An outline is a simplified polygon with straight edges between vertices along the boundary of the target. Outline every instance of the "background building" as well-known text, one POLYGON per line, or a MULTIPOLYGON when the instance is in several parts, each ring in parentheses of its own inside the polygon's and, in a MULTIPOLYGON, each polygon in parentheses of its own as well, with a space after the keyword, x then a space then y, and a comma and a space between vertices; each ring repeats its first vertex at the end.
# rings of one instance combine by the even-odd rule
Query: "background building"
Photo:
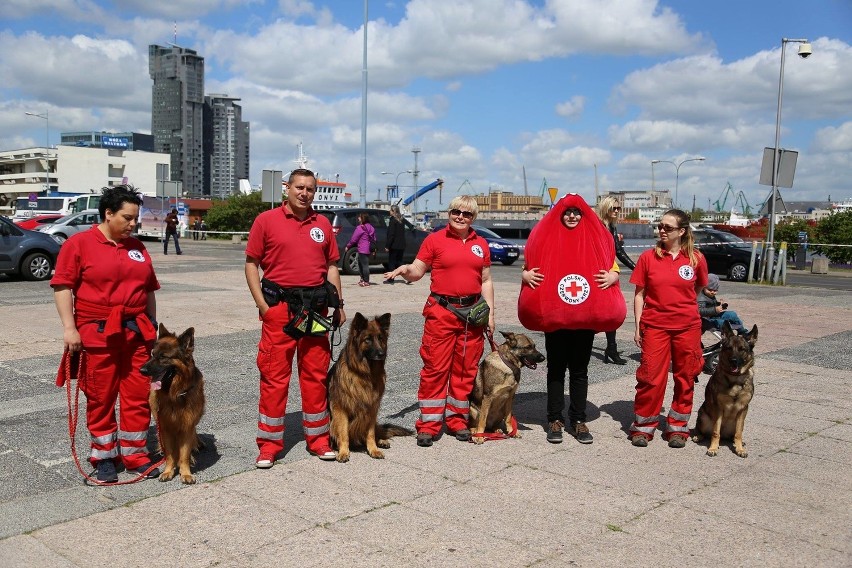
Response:
POLYGON ((183 191, 193 195, 203 195, 204 182, 203 127, 204 97, 204 58, 197 55, 196 51, 176 46, 165 47, 156 45, 149 45, 149 72, 153 81, 152 94, 152 132, 156 152, 170 154, 171 181, 183 181, 183 191))
POLYGON ((235 102, 241 99, 221 94, 212 94, 204 97, 204 107, 203 154, 205 158, 203 194, 223 198, 239 191, 239 179, 249 179, 249 144, 250 124, 242 121, 242 107, 235 102))
POLYGON ((61 145, 79 146, 101 148, 110 148, 154 152, 154 135, 130 132, 116 133, 91 131, 93 132, 67 132, 61 133, 61 145))

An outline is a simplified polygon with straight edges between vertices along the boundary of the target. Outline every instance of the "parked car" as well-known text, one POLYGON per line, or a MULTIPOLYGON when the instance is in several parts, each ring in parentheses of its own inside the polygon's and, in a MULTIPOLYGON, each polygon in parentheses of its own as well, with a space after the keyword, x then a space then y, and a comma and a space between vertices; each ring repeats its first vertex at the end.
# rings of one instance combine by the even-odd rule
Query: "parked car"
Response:
POLYGON ((60 214, 44 214, 26 218, 21 218, 17 220, 13 219, 15 225, 28 230, 36 230, 39 226, 52 223, 62 218, 64 216, 60 214))
MULTIPOLYGON (((707 261, 709 272, 719 275, 725 275, 729 280, 742 281, 747 279, 749 265, 751 261, 752 244, 733 234, 713 229, 700 228, 693 230, 695 242, 698 248, 704 255, 707 261)), ((756 275, 758 270, 760 257, 756 253, 754 270, 756 275)))
MULTIPOLYGON (((520 257, 520 248, 518 244, 508 240, 491 230, 479 225, 472 225, 471 228, 488 242, 490 255, 492 263, 500 262, 505 265, 511 265, 520 257)), ((434 226, 433 232, 445 229, 446 223, 434 226)))
POLYGON ((0 216, 0 273, 19 275, 28 280, 41 281, 50 278, 53 269, 60 249, 60 243, 52 236, 18 227, 8 218, 0 216))
MULTIPOLYGON (((344 249, 359 222, 357 217, 362 213, 368 213, 370 222, 376 230, 376 256, 371 260, 371 264, 378 264, 387 267, 388 259, 388 254, 385 250, 387 229, 390 219, 390 214, 388 210, 368 208, 340 208, 342 209, 319 210, 318 213, 327 217, 331 223, 336 237, 336 241, 341 254, 340 268, 344 274, 353 275, 359 274, 357 251, 354 247, 344 254, 344 249)), ((406 248, 403 255, 403 263, 409 263, 414 260, 422 242, 429 233, 416 228, 406 219, 402 219, 406 236, 406 248)))
POLYGON ((99 211, 96 209, 89 209, 78 213, 74 213, 61 218, 50 224, 41 226, 37 230, 44 233, 55 236, 61 242, 63 242, 76 233, 87 230, 93 226, 99 224, 100 220, 99 211))

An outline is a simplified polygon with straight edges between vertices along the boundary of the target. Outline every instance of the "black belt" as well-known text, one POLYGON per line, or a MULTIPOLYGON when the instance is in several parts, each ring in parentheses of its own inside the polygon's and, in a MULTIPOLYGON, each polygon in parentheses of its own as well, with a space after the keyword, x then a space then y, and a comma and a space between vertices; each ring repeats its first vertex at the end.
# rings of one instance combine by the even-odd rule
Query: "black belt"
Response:
POLYGON ((261 281, 261 288, 266 302, 271 307, 281 302, 285 302, 292 305, 303 305, 308 304, 312 308, 326 306, 326 297, 323 285, 312 287, 299 287, 285 288, 270 280, 264 278, 261 281))
POLYGON ((438 300, 438 303, 443 306, 449 303, 464 307, 472 305, 480 299, 481 295, 479 294, 473 294, 471 295, 458 297, 442 295, 435 293, 430 293, 431 296, 438 300))

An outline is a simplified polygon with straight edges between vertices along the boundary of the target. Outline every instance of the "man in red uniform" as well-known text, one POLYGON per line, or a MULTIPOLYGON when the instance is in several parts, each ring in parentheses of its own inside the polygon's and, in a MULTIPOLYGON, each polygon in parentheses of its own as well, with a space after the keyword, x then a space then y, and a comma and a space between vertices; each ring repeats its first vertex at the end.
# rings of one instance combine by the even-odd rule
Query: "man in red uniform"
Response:
POLYGON ((101 223, 91 229, 72 236, 62 247, 51 283, 58 312, 64 328, 63 338, 66 349, 71 352, 85 350, 88 372, 78 380, 87 398, 86 420, 91 437, 90 462, 96 467, 98 481, 110 483, 118 480, 114 462, 120 458, 126 468, 155 478, 160 472, 152 468, 146 444, 151 415, 148 400, 151 380, 141 374, 140 367, 147 361, 156 334, 155 325, 156 311, 155 292, 159 287, 149 255, 144 245, 131 235, 136 224, 142 199, 131 186, 105 188, 99 204, 101 223), (120 401, 120 421, 116 419, 115 404, 118 397, 120 401))
POLYGON ((398 268, 385 274, 385 281, 401 276, 407 281, 418 281, 431 266, 431 293, 423 310, 425 321, 420 353, 423 363, 418 394, 420 417, 416 423, 418 446, 429 447, 446 421, 447 431, 462 441, 469 441, 471 434, 468 426, 469 401, 484 343, 484 327, 473 326, 461 320, 446 305, 463 308, 474 305, 482 296, 490 308, 488 327, 494 331, 494 294, 490 271, 490 255, 487 242, 470 228, 478 212, 476 201, 472 196, 459 196, 450 201, 448 226, 429 235, 424 241, 413 263, 398 268))
POLYGON ((316 190, 316 176, 308 169, 298 169, 291 172, 287 186, 287 200, 281 207, 261 213, 253 223, 246 250, 245 272, 247 283, 262 320, 262 334, 258 348, 257 363, 260 374, 260 390, 258 427, 256 440, 259 450, 256 466, 263 469, 271 468, 284 446, 284 425, 288 390, 294 354, 297 360, 302 401, 303 425, 308 451, 324 460, 334 460, 336 456, 330 446, 327 394, 327 375, 330 359, 330 347, 327 334, 299 336, 296 331, 284 329, 303 309, 327 314, 326 280, 336 288, 340 301, 337 317, 341 325, 345 320, 339 272, 336 264, 340 257, 331 225, 327 218, 316 213, 311 206, 316 190))

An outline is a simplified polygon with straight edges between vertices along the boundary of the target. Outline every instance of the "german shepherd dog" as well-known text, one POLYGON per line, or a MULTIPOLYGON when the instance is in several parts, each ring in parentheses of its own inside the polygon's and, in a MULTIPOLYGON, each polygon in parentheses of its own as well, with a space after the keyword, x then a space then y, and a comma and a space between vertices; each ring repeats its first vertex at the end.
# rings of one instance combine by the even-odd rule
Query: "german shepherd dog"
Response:
POLYGON ((179 467, 180 479, 185 484, 195 484, 196 478, 192 475, 190 467, 194 462, 193 452, 202 447, 196 429, 205 409, 204 383, 202 374, 195 365, 193 356, 194 346, 194 328, 189 328, 179 336, 169 332, 161 322, 158 332, 158 339, 154 345, 151 357, 140 369, 143 374, 151 377, 152 388, 149 400, 152 412, 158 425, 161 449, 165 460, 162 472, 159 477, 160 482, 170 481, 175 475, 175 465, 179 467))
POLYGON ((378 413, 386 382, 385 366, 391 314, 387 313, 369 321, 360 313, 356 313, 350 327, 347 342, 338 360, 330 369, 328 375, 329 384, 330 434, 337 447, 337 462, 347 462, 350 457, 350 445, 364 447, 372 458, 381 459, 385 456, 379 448, 390 448, 389 439, 394 436, 411 435, 411 430, 389 424, 377 424, 378 413))
MULTIPOLYGON (((511 433, 513 400, 519 385, 522 366, 535 370, 537 363, 545 361, 545 356, 537 350, 534 342, 526 335, 500 331, 506 341, 484 358, 479 367, 470 399, 470 423, 472 427, 472 440, 479 445, 485 441, 484 432, 498 432, 511 433)), ((521 437, 516 430, 512 437, 521 437)))
POLYGON ((753 350, 758 337, 758 329, 756 325, 745 335, 736 335, 729 324, 725 322, 722 330, 723 336, 717 367, 705 389, 705 399, 698 412, 693 441, 698 442, 709 436, 711 442, 705 455, 713 457, 717 455, 721 438, 733 439, 735 454, 744 458, 748 456, 743 439, 743 430, 748 408, 754 392, 753 376, 754 356, 753 350))

